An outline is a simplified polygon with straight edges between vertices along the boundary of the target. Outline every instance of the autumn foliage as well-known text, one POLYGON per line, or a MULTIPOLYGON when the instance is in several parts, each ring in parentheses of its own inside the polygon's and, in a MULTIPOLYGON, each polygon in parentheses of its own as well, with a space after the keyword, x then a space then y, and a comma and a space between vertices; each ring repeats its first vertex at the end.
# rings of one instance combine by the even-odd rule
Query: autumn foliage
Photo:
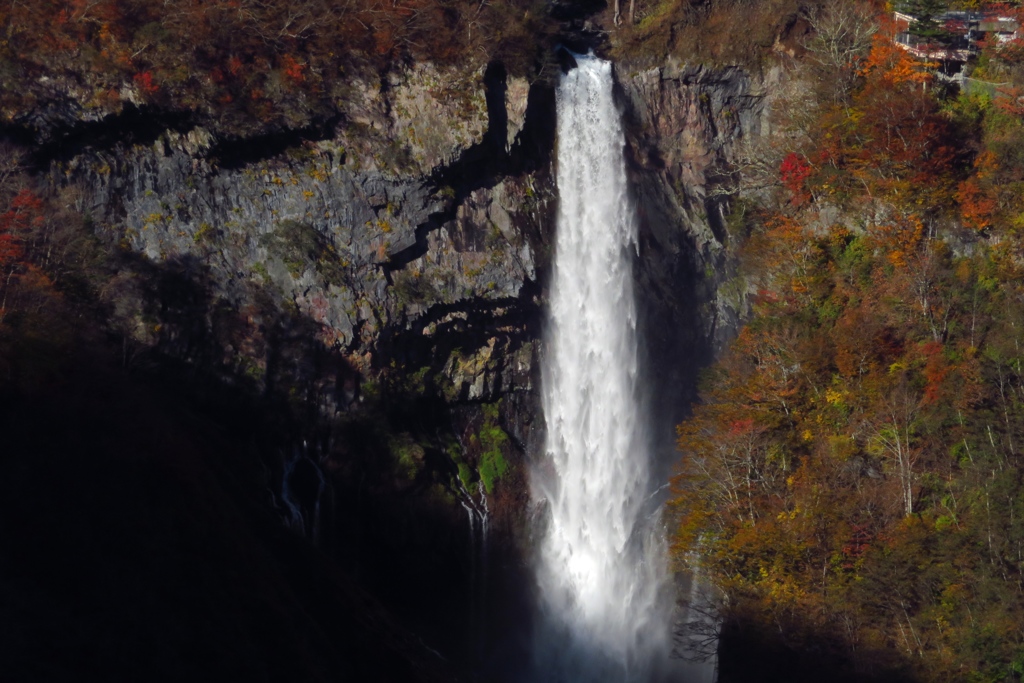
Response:
POLYGON ((0 274, 4 278, 0 288, 0 325, 6 316, 8 301, 21 284, 27 284, 32 287, 49 287, 49 279, 28 257, 27 250, 31 245, 35 234, 44 223, 42 199, 27 189, 22 189, 10 200, 8 210, 0 215, 0 274))
POLYGON ((819 142, 810 159, 819 172, 809 182, 820 194, 848 196, 866 191, 870 196, 905 206, 933 205, 950 200, 950 188, 956 183, 962 152, 956 147, 951 123, 941 115, 937 101, 922 88, 933 79, 926 67, 892 44, 892 34, 879 32, 860 72, 862 83, 849 102, 831 105, 817 123, 816 138, 819 142))
POLYGON ((1022 121, 996 102, 945 92, 932 83, 931 68, 893 46, 884 26, 865 56, 852 92, 822 102, 799 139, 808 142, 783 156, 775 201, 763 201, 740 256, 753 314, 707 377, 692 417, 677 428, 683 463, 673 482, 674 554, 680 564, 697 570, 717 588, 721 617, 777 636, 792 653, 825 652, 837 666, 866 677, 896 673, 909 680, 1018 680, 1024 673, 1024 477, 1024 337, 1024 283, 1022 121))
POLYGON ((809 199, 806 186, 807 180, 812 174, 812 168, 802 156, 794 152, 790 152, 784 159, 780 167, 780 176, 782 183, 792 194, 792 203, 801 204, 809 199))
POLYGON ((858 234, 837 226, 823 233, 803 231, 802 247, 796 247, 791 224, 777 220, 756 244, 770 250, 754 316, 709 378, 695 416, 679 427, 679 445, 686 458, 683 472, 675 479, 678 558, 700 549, 700 566, 730 598, 730 609, 750 610, 767 624, 780 624, 791 643, 809 642, 828 632, 837 651, 849 653, 869 645, 914 659, 919 651, 942 655, 914 665, 949 674, 989 657, 986 666, 1007 667, 1024 646, 1020 625, 1000 633, 999 648, 982 654, 966 646, 1008 610, 1017 610, 1016 587, 1024 569, 1015 558, 1024 540, 1024 529, 1006 521, 1020 516, 1024 490, 1019 481, 1019 444, 1024 443, 1024 381, 1017 371, 1020 317, 1024 302, 1020 268, 1000 253, 957 258, 941 240, 905 238, 905 226, 880 225, 858 234), (923 573, 891 574, 893 564, 927 567, 923 573))
POLYGON ((9 113, 30 109, 39 93, 37 78, 43 74, 58 79, 70 76, 96 93, 89 106, 117 104, 106 95, 130 85, 144 102, 180 108, 216 108, 225 121, 274 122, 277 117, 287 121, 309 115, 310 104, 327 106, 333 92, 354 74, 376 75, 395 64, 417 59, 476 67, 500 59, 511 71, 532 71, 542 54, 539 50, 547 31, 544 4, 535 0, 494 3, 466 0, 366 0, 355 3, 308 0, 265 2, 258 0, 43 0, 0 5, 0 22, 6 29, 0 46, 0 105, 9 113))

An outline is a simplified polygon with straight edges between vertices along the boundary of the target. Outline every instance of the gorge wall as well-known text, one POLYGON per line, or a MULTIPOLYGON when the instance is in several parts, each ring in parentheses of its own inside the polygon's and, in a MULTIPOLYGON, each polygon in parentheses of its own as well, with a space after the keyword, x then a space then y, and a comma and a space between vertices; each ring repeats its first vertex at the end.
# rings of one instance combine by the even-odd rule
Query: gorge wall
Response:
MULTIPOLYGON (((332 116, 312 125, 237 139, 192 115, 128 103, 120 114, 92 117, 73 88, 59 88, 7 131, 29 149, 47 191, 83 213, 97 241, 120 259, 121 267, 101 294, 111 311, 111 329, 123 339, 125 366, 144 372, 172 361, 177 373, 227 396, 248 395, 280 420, 279 437, 260 446, 250 464, 278 518, 317 545, 458 668, 477 667, 483 649, 499 668, 515 658, 515 644, 496 644, 508 621, 528 621, 521 597, 531 581, 526 565, 531 543, 524 463, 543 444, 537 392, 539 352, 556 201, 553 182, 554 110, 552 77, 510 77, 497 62, 476 72, 418 62, 371 80, 352 80, 332 116)), ((696 373, 732 334, 742 313, 743 292, 729 292, 727 215, 733 178, 730 164, 739 140, 759 134, 765 114, 762 82, 738 68, 716 70, 671 63, 653 69, 617 65, 618 96, 625 113, 628 163, 640 217, 640 246, 636 269, 653 413, 666 468, 673 458, 672 429, 694 396, 696 373)))
POLYGON ((732 283, 734 237, 730 238, 727 222, 737 190, 735 164, 739 146, 761 134, 767 115, 766 79, 736 67, 716 69, 670 62, 659 67, 631 70, 628 65, 618 67, 625 109, 633 188, 640 218, 640 262, 637 268, 641 309, 641 331, 648 354, 652 423, 661 426, 659 445, 667 460, 675 461, 674 426, 684 417, 696 395, 697 374, 736 332, 745 307, 745 291, 732 283))

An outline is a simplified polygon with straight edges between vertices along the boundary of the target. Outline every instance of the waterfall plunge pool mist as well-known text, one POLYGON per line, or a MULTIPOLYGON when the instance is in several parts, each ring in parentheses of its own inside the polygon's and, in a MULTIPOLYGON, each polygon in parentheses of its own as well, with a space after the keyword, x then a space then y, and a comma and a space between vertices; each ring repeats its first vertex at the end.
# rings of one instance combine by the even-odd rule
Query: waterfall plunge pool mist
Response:
POLYGON ((542 365, 542 398, 547 429, 544 465, 533 470, 532 483, 535 500, 547 508, 536 568, 540 605, 534 645, 533 681, 574 683, 616 681, 705 681, 714 677, 707 667, 689 667, 670 659, 670 622, 674 600, 668 573, 664 535, 650 480, 650 438, 643 414, 633 265, 637 250, 637 225, 627 186, 622 123, 614 98, 612 64, 592 56, 574 55, 577 67, 564 74, 557 91, 557 183, 559 204, 545 356, 542 365))

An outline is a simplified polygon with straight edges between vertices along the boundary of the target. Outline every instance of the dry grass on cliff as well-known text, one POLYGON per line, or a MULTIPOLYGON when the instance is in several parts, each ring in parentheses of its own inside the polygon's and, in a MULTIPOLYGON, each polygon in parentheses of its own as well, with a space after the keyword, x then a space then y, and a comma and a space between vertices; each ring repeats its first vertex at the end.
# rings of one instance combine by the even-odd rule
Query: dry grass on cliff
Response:
POLYGON ((718 65, 757 65, 773 54, 797 52, 807 29, 806 15, 823 3, 814 0, 713 0, 707 3, 696 3, 691 0, 636 0, 635 23, 631 26, 626 22, 613 38, 617 58, 643 63, 658 63, 671 56, 684 61, 718 65))

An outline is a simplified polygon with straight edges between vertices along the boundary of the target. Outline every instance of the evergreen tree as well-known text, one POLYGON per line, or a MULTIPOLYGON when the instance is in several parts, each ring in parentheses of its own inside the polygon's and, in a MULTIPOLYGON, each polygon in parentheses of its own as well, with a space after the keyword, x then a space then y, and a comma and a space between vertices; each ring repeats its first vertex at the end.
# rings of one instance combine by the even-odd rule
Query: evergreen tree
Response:
POLYGON ((907 0, 903 5, 903 11, 915 17, 917 21, 910 24, 909 32, 913 35, 918 37, 926 42, 947 44, 951 41, 953 36, 946 30, 938 18, 942 16, 948 9, 948 0, 907 0))

